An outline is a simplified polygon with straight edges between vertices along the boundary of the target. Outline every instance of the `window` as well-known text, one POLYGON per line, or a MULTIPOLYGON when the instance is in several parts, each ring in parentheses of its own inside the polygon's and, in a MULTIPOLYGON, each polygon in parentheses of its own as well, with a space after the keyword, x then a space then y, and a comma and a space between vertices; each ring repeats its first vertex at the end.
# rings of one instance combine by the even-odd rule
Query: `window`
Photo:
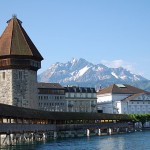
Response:
POLYGON ((21 80, 23 80, 23 72, 21 71, 19 71, 18 78, 21 80))
POLYGON ((3 80, 5 80, 5 72, 2 73, 3 80))

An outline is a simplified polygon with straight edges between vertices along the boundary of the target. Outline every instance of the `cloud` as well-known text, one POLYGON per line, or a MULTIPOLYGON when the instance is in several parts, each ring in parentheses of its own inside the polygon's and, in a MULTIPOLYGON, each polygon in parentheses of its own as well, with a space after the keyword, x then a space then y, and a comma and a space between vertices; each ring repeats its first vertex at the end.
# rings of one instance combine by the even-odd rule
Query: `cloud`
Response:
POLYGON ((102 60, 101 63, 107 66, 107 67, 114 68, 122 67, 132 72, 135 72, 135 68, 134 65, 136 65, 129 62, 124 61, 124 60, 119 59, 117 60, 110 61, 106 60, 102 60))

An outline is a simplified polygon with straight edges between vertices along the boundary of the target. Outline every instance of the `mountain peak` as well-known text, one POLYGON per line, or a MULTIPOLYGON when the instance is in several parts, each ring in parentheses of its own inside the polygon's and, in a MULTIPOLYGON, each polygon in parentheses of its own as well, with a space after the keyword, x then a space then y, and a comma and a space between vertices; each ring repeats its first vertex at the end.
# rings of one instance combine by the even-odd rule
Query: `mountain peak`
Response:
POLYGON ((72 58, 71 62, 70 60, 71 64, 72 64, 76 63, 78 60, 79 59, 73 58, 72 58))
POLYGON ((72 85, 77 84, 80 86, 97 86, 101 85, 104 86, 109 85, 115 83, 123 83, 121 84, 128 83, 132 83, 138 81, 149 81, 143 77, 142 76, 133 74, 129 71, 121 67, 117 68, 109 68, 102 64, 99 64, 95 65, 82 58, 78 59, 73 58, 72 60, 67 62, 68 63, 63 63, 57 62, 57 63, 50 66, 49 69, 48 69, 38 76, 38 80, 41 82, 56 82, 61 84, 65 86, 68 85, 72 85))

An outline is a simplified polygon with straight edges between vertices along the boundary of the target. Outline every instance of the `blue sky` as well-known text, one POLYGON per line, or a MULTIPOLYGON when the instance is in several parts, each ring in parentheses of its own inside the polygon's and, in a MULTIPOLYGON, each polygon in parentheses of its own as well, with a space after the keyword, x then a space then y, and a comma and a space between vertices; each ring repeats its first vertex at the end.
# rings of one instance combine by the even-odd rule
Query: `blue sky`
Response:
POLYGON ((2 0, 0 6, 0 33, 1 35, 6 26, 6 21, 10 19, 14 13, 23 23, 22 25, 40 52, 44 58, 42 62, 42 69, 37 73, 40 73, 56 62, 65 62, 69 61, 73 58, 83 58, 95 64, 102 63, 108 66, 115 67, 121 66, 126 68, 136 74, 140 74, 149 79, 150 79, 150 71, 149 67, 150 63, 150 0, 28 0, 24 1, 16 0, 11 1, 9 0, 2 0))

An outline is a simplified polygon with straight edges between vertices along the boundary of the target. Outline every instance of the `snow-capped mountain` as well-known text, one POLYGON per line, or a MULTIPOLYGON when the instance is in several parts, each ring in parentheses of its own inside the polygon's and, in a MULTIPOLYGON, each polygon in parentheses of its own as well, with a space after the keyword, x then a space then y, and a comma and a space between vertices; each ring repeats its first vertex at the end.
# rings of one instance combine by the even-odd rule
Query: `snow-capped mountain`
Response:
POLYGON ((139 75, 134 74, 127 70, 121 67, 117 68, 109 68, 106 66, 102 64, 97 64, 95 65, 81 58, 82 59, 76 60, 78 59, 71 59, 73 60, 66 62, 68 63, 62 63, 58 62, 52 65, 45 71, 39 75, 38 76, 38 81, 41 82, 50 82, 54 83, 55 82, 59 83, 64 86, 69 85, 89 86, 104 86, 115 83, 128 83, 132 84, 133 82, 140 81, 144 81, 148 80, 139 75))

